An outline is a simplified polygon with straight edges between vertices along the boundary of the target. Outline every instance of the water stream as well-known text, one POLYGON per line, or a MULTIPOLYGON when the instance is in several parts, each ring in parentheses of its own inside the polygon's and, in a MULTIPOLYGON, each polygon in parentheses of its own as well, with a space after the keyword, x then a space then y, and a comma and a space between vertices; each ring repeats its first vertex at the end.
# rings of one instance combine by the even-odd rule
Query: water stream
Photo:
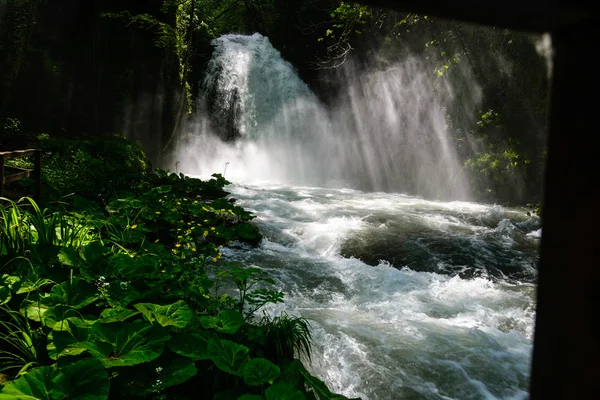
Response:
POLYGON ((527 399, 534 316, 534 285, 540 230, 539 219, 530 217, 522 210, 464 202, 434 202, 399 194, 361 192, 356 190, 282 186, 263 183, 257 186, 231 186, 232 198, 258 215, 257 222, 265 235, 265 241, 257 249, 237 248, 226 252, 227 259, 267 270, 287 296, 284 306, 269 309, 270 313, 286 312, 308 318, 311 323, 315 346, 309 369, 336 391, 365 399, 527 399))
MULTIPOLYGON (((332 106, 324 106, 263 36, 257 35, 226 35, 214 41, 215 51, 204 80, 199 114, 186 135, 180 137, 176 156, 184 173, 205 178, 218 171, 235 184, 228 187, 240 205, 254 211, 265 239, 258 248, 235 247, 225 251, 226 259, 268 270, 286 296, 286 303, 266 309, 271 314, 286 312, 310 319, 314 343, 313 360, 306 366, 336 392, 365 399, 527 399, 535 303, 534 297, 541 226, 538 218, 528 216, 525 210, 469 202, 469 183, 448 132, 447 108, 458 100, 452 83, 438 78, 424 60, 410 58, 384 70, 363 72, 347 69, 348 83, 343 96, 332 106)), ((467 110, 479 101, 476 83, 459 97, 467 110)))

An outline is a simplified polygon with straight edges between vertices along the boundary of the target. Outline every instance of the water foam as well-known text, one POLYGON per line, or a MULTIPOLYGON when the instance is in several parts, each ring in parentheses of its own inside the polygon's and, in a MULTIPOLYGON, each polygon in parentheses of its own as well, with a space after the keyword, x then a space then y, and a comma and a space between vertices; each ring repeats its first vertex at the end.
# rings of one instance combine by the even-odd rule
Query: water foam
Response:
MULTIPOLYGON (((372 234, 375 222, 368 215, 395 215, 400 221, 407 215, 414 217, 413 222, 421 227, 415 234, 438 230, 439 226, 430 222, 437 221, 468 227, 464 229, 447 229, 448 242, 467 237, 476 238, 483 243, 502 242, 503 231, 519 230, 505 223, 489 228, 482 222, 489 213, 501 214, 514 224, 528 219, 525 213, 489 206, 466 203, 434 203, 402 195, 365 193, 321 188, 275 186, 259 189, 248 187, 231 189, 241 204, 258 212, 258 223, 269 235, 259 248, 225 254, 230 257, 267 270, 287 296, 285 304, 268 307, 267 312, 274 314, 284 311, 309 318, 315 345, 312 363, 306 362, 308 368, 327 383, 330 388, 351 397, 359 396, 365 399, 526 399, 531 352, 535 303, 533 285, 480 276, 466 279, 455 273, 422 272, 383 261, 370 267, 359 259, 342 257, 337 244, 352 234, 372 234)), ((499 257, 491 245, 487 257, 499 257)))

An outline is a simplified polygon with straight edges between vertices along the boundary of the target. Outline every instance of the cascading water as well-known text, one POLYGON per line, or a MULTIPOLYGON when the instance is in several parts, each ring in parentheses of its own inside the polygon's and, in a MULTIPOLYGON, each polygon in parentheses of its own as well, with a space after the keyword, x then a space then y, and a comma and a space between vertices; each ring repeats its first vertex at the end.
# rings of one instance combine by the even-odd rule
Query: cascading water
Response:
POLYGON ((454 97, 452 88, 439 79, 419 59, 413 58, 391 68, 366 75, 347 70, 347 90, 334 107, 325 107, 299 78, 290 64, 284 61, 265 36, 226 35, 214 41, 215 51, 207 69, 201 101, 212 117, 201 116, 191 139, 182 144, 177 156, 189 172, 202 175, 220 171, 225 162, 229 162, 229 178, 239 181, 265 181, 330 186, 334 185, 369 190, 393 191, 420 195, 431 198, 468 199, 469 186, 461 164, 446 132, 446 109, 454 97))
MULTIPOLYGON (((226 170, 226 178, 235 183, 227 188, 242 206, 254 211, 265 239, 258 248, 234 247, 223 254, 231 261, 268 270, 286 296, 286 303, 266 310, 274 315, 284 311, 310 319, 314 341, 314 355, 306 367, 336 391, 365 399, 523 399, 527 397, 535 302, 534 295, 540 231, 540 221, 521 210, 457 201, 431 201, 392 192, 416 194, 429 198, 468 199, 468 184, 446 132, 445 108, 455 99, 453 89, 431 75, 424 62, 413 57, 393 67, 364 75, 350 69, 345 70, 349 81, 346 92, 333 107, 324 107, 264 36, 227 35, 215 40, 215 52, 207 70, 202 101, 211 114, 199 114, 192 136, 180 141, 177 157, 185 173, 201 177, 226 170)), ((477 103, 477 87, 471 101, 477 103)))
POLYGON ((326 382, 332 389, 350 397, 376 400, 469 399, 527 399, 535 302, 534 298, 539 221, 520 210, 462 202, 434 202, 392 193, 369 193, 346 189, 330 189, 261 184, 229 187, 239 204, 255 212, 265 239, 259 248, 230 248, 224 253, 228 260, 265 269, 286 295, 285 305, 268 309, 273 315, 283 311, 310 319, 315 346, 312 361, 306 367, 326 382), (357 258, 343 256, 344 248, 351 248, 362 256, 369 254, 377 260, 372 266, 357 258))

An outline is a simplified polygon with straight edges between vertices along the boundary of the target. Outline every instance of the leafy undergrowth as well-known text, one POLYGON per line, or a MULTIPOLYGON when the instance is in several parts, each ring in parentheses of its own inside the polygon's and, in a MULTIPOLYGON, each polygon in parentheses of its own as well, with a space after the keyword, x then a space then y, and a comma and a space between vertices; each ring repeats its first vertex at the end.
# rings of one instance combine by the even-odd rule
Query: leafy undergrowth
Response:
POLYGON ((230 183, 217 173, 208 182, 158 170, 104 205, 88 198, 72 196, 69 204, 42 210, 30 199, 26 198, 17 203, 5 199, 9 206, 0 208, 0 376, 5 382, 0 392, 0 399, 188 399, 195 398, 234 399, 342 399, 346 398, 330 392, 324 383, 310 374, 298 358, 310 359, 311 341, 308 320, 288 315, 256 317, 265 304, 283 302, 283 293, 272 289, 273 281, 260 269, 225 263, 220 250, 233 241, 258 245, 262 235, 251 222, 254 216, 225 198, 224 186, 230 183), (234 296, 223 293, 225 284, 238 289, 234 296))

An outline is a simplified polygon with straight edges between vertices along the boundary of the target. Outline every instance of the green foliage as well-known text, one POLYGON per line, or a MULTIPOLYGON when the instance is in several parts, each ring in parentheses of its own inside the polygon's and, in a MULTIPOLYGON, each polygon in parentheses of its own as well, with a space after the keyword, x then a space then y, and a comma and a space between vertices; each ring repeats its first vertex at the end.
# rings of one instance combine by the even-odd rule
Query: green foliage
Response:
POLYGON ((37 145, 44 151, 42 177, 50 194, 59 197, 75 193, 86 198, 105 201, 122 189, 131 185, 133 181, 150 173, 150 164, 140 146, 127 141, 123 136, 114 135, 91 139, 65 139, 53 138, 47 135, 40 135, 37 145))
POLYGON ((2 308, 0 311, 1 320, 0 318, 0 373, 14 373, 16 377, 26 374, 29 369, 39 364, 38 350, 35 345, 36 337, 37 333, 32 330, 28 321, 20 314, 9 309, 2 308))
POLYGON ((262 237, 251 221, 255 216, 224 198, 227 181, 217 173, 207 182, 159 170, 152 174, 141 175, 128 184, 127 191, 107 199, 104 211, 97 201, 81 199, 42 210, 31 198, 0 207, 0 258, 3 268, 0 284, 0 303, 4 304, 0 341, 2 372, 12 379, 0 389, 0 398, 71 398, 92 399, 171 396, 185 399, 190 387, 207 387, 215 398, 229 390, 241 395, 271 398, 305 398, 304 382, 310 383, 299 371, 298 363, 291 363, 297 354, 310 357, 310 332, 307 320, 285 315, 251 322, 254 313, 267 304, 283 302, 283 293, 270 289, 274 282, 263 270, 221 264, 221 249, 232 240, 256 244, 262 237), (238 290, 237 301, 227 294, 217 293, 226 281, 232 281, 238 290))
MULTIPOLYGON (((329 68, 336 68, 342 65, 348 58, 353 49, 352 42, 359 36, 363 34, 363 30, 372 19, 373 15, 368 7, 354 2, 340 1, 329 13, 329 20, 322 24, 326 26, 323 35, 316 40, 324 45, 323 55, 318 57, 314 64, 317 69, 329 68)), ((306 28, 310 30, 314 29, 314 24, 306 28)))
POLYGON ((507 198, 506 193, 516 192, 523 179, 529 176, 533 156, 530 150, 524 149, 520 141, 512 137, 505 137, 503 132, 505 123, 499 112, 491 109, 485 112, 480 111, 477 122, 477 129, 471 133, 482 146, 487 146, 486 150, 475 153, 465 161, 465 166, 469 171, 472 178, 472 184, 475 190, 479 191, 481 197, 489 201, 503 197, 507 198))
POLYGON ((257 386, 272 382, 280 376, 280 369, 278 366, 267 360, 262 358, 255 358, 246 364, 244 368, 243 375, 245 383, 250 386, 257 386))
POLYGON ((6 400, 29 399, 46 399, 51 400, 64 398, 85 400, 104 399, 108 398, 109 385, 108 373, 99 362, 93 359, 82 360, 66 365, 59 369, 55 366, 48 366, 37 368, 18 379, 5 385, 0 394, 1 398, 6 400))

